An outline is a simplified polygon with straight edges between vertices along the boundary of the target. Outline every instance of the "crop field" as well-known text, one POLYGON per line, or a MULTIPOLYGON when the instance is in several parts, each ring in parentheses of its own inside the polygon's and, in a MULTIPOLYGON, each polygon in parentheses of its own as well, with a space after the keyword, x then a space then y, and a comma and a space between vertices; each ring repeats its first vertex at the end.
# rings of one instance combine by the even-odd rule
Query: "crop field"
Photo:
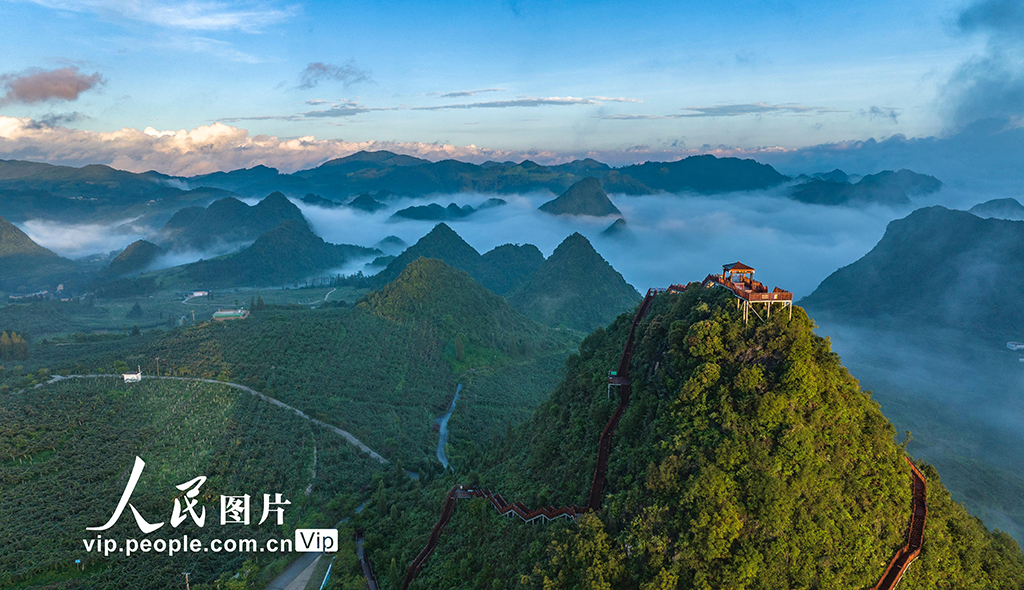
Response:
POLYGON ((70 334, 127 334, 136 326, 142 331, 192 325, 208 321, 217 309, 247 307, 258 297, 267 305, 301 305, 313 307, 328 303, 353 302, 365 293, 365 289, 344 286, 339 288, 323 287, 267 289, 237 288, 213 291, 213 295, 186 299, 184 295, 191 290, 161 290, 149 296, 124 298, 95 298, 69 302, 45 301, 8 304, 0 306, 0 330, 15 331, 27 334, 33 339, 67 339, 70 334))
POLYGON ((295 527, 328 527, 350 512, 381 468, 338 436, 244 392, 215 384, 162 380, 126 384, 111 378, 67 380, 19 392, 0 394, 0 489, 0 586, 18 588, 166 588, 180 583, 182 571, 190 571, 193 587, 246 568, 248 579, 260 574, 268 578, 283 567, 286 558, 240 553, 105 555, 84 549, 83 538, 146 538, 127 509, 111 529, 97 533, 85 528, 103 525, 110 518, 124 489, 136 455, 147 463, 130 500, 149 523, 167 522, 148 538, 178 538, 186 534, 207 543, 212 538, 253 538, 261 543, 270 538, 294 538, 295 527), (171 522, 174 499, 186 499, 176 486, 200 476, 208 478, 201 486, 196 513, 205 507, 206 523, 201 529, 188 516, 175 528, 171 522), (220 525, 220 495, 251 495, 251 525, 220 525), (280 494, 289 501, 281 527, 273 518, 258 526, 265 493, 280 494))

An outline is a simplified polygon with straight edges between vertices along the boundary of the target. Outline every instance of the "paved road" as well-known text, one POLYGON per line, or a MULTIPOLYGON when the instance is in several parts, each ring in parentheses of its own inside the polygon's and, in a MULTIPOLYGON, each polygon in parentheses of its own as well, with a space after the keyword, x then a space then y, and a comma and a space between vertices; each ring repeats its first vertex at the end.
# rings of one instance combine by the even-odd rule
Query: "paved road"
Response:
MULTIPOLYGON (((201 382, 229 386, 243 391, 281 408, 291 411, 300 417, 312 423, 325 428, 343 437, 350 443, 369 455, 373 459, 382 464, 386 464, 390 462, 373 450, 349 432, 311 417, 300 410, 257 391, 245 385, 211 379, 180 377, 143 375, 143 379, 156 379, 201 382)), ((99 374, 53 376, 49 381, 35 385, 37 387, 67 379, 82 378, 121 378, 121 375, 99 374)))
MULTIPOLYGON (((285 590, 311 566, 321 554, 319 553, 310 552, 304 554, 290 563, 283 572, 266 587, 266 590, 285 590)), ((303 587, 310 576, 306 575, 303 584, 303 587)))

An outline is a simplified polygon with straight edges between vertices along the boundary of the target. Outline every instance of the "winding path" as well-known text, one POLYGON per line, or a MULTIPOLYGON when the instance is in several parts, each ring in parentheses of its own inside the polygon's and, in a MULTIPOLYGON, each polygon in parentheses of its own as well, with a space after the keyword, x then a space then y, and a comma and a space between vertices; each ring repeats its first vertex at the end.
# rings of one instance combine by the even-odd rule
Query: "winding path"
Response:
POLYGON ((891 590, 896 587, 912 561, 920 555, 923 542, 924 530, 927 514, 927 485, 923 475, 909 458, 905 457, 912 470, 913 490, 913 509, 907 541, 895 554, 879 581, 871 590, 891 590))
MULTIPOLYGON (((438 522, 434 525, 427 543, 410 565, 401 587, 406 590, 422 569, 426 561, 434 551, 444 528, 450 520, 458 499, 480 497, 487 498, 499 513, 506 516, 515 514, 528 523, 538 519, 545 521, 562 517, 574 520, 579 514, 600 509, 605 484, 612 437, 622 416, 629 404, 631 389, 629 373, 637 327, 649 311, 655 296, 663 289, 649 289, 634 317, 617 369, 609 379, 609 384, 619 386, 620 394, 619 404, 603 430, 599 441, 597 463, 592 481, 588 502, 585 507, 576 505, 557 507, 550 506, 530 510, 521 502, 509 503, 498 493, 457 485, 449 491, 438 522)), ((674 287, 674 291, 682 291, 683 287, 674 287)))
MULTIPOLYGON (((142 375, 143 379, 155 379, 200 382, 223 385, 241 390, 261 399, 266 402, 281 408, 291 411, 301 418, 314 424, 325 428, 344 438, 351 444, 355 446, 375 460, 382 464, 389 464, 388 460, 373 450, 349 432, 312 417, 298 409, 241 384, 210 379, 185 377, 142 375)), ((111 374, 80 374, 63 376, 57 375, 45 382, 36 385, 37 388, 45 385, 68 379, 93 378, 121 378, 121 375, 111 374)))
MULTIPOLYGON (((599 443, 597 462, 587 504, 557 507, 549 506, 531 510, 519 502, 509 503, 499 494, 459 484, 453 487, 448 493, 439 519, 432 529, 426 545, 411 563, 401 586, 402 590, 407 590, 437 546, 441 533, 452 517, 457 500, 467 498, 486 498, 499 513, 505 516, 516 515, 528 523, 538 519, 544 522, 557 518, 576 519, 580 514, 600 510, 606 479, 612 437, 622 416, 628 407, 631 393, 630 368, 638 325, 650 310, 654 297, 664 289, 649 289, 635 315, 616 371, 610 374, 609 385, 619 386, 620 403, 602 432, 599 443)), ((920 555, 927 511, 926 498, 926 483, 923 475, 906 456, 912 470, 913 486, 913 509, 907 543, 897 551, 879 581, 871 590, 893 590, 912 561, 920 555)), ((671 285, 668 292, 682 292, 686 286, 671 285)))

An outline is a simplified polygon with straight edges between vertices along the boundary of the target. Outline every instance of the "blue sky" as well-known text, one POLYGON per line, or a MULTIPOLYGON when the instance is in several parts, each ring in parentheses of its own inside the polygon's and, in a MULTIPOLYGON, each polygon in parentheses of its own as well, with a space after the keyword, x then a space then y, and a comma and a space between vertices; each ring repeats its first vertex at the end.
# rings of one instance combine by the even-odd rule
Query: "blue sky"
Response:
MULTIPOLYGON (((111 164, 120 149, 122 167, 197 173, 198 163, 175 164, 167 154, 197 149, 197 145, 273 150, 282 168, 308 165, 359 147, 389 147, 436 158, 446 153, 465 159, 532 157, 550 161, 592 154, 615 164, 686 155, 695 151, 789 149, 868 138, 942 136, 955 128, 949 85, 966 65, 991 51, 994 33, 964 25, 964 15, 974 7, 1018 10, 1020 2, 840 2, 663 2, 371 2, 354 3, 109 0, 0 1, 0 70, 7 94, 0 107, 0 155, 82 163, 89 159, 86 146, 99 142, 94 159, 111 164), (70 84, 76 88, 47 98, 32 91, 70 84), (135 145, 148 137, 160 140, 158 147, 135 145), (39 136, 40 124, 52 133, 39 136)), ((234 156, 214 165, 222 168, 253 163, 234 156)))

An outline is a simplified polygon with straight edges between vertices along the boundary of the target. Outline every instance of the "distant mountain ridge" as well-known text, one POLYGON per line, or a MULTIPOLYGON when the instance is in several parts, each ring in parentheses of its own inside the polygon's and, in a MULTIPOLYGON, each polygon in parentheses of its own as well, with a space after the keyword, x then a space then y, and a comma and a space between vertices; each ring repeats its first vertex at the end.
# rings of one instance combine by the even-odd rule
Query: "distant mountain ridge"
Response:
POLYGON ((995 199, 980 203, 970 208, 969 212, 984 218, 996 218, 1012 220, 1024 220, 1024 206, 1020 202, 1013 198, 1004 198, 1000 199, 995 199))
POLYGON ((718 158, 710 155, 694 156, 675 162, 653 162, 616 169, 590 159, 545 167, 529 160, 518 163, 492 162, 480 165, 453 160, 430 161, 385 151, 358 153, 289 175, 280 175, 242 186, 222 182, 218 185, 247 194, 279 190, 293 194, 310 192, 338 197, 381 189, 400 194, 415 195, 466 192, 513 193, 546 190, 559 194, 583 177, 598 177, 609 191, 628 194, 647 194, 661 191, 672 192, 685 191, 707 193, 762 189, 780 184, 789 179, 768 165, 736 158, 718 158))
POLYGON ((878 204, 890 206, 907 206, 911 204, 910 196, 929 194, 940 190, 943 185, 939 180, 931 176, 920 174, 904 169, 895 172, 888 170, 862 177, 856 183, 850 182, 850 176, 837 169, 825 174, 817 174, 811 179, 795 187, 791 195, 793 199, 806 203, 828 205, 849 205, 878 204))
POLYGON ((979 218, 971 213, 935 206, 916 210, 905 218, 891 222, 882 238, 871 251, 855 262, 833 273, 800 303, 819 315, 850 322, 896 322, 897 326, 947 327, 973 337, 996 337, 1012 340, 1024 333, 1024 316, 1020 315, 1018 298, 1010 294, 1024 293, 1024 277, 1017 270, 1024 267, 1024 221, 979 218))
POLYGON ((302 212, 279 191, 270 194, 254 206, 250 206, 232 197, 216 200, 207 207, 190 207, 179 210, 150 240, 168 249, 183 251, 200 251, 229 248, 233 245, 250 242, 289 219, 306 224, 302 212))

